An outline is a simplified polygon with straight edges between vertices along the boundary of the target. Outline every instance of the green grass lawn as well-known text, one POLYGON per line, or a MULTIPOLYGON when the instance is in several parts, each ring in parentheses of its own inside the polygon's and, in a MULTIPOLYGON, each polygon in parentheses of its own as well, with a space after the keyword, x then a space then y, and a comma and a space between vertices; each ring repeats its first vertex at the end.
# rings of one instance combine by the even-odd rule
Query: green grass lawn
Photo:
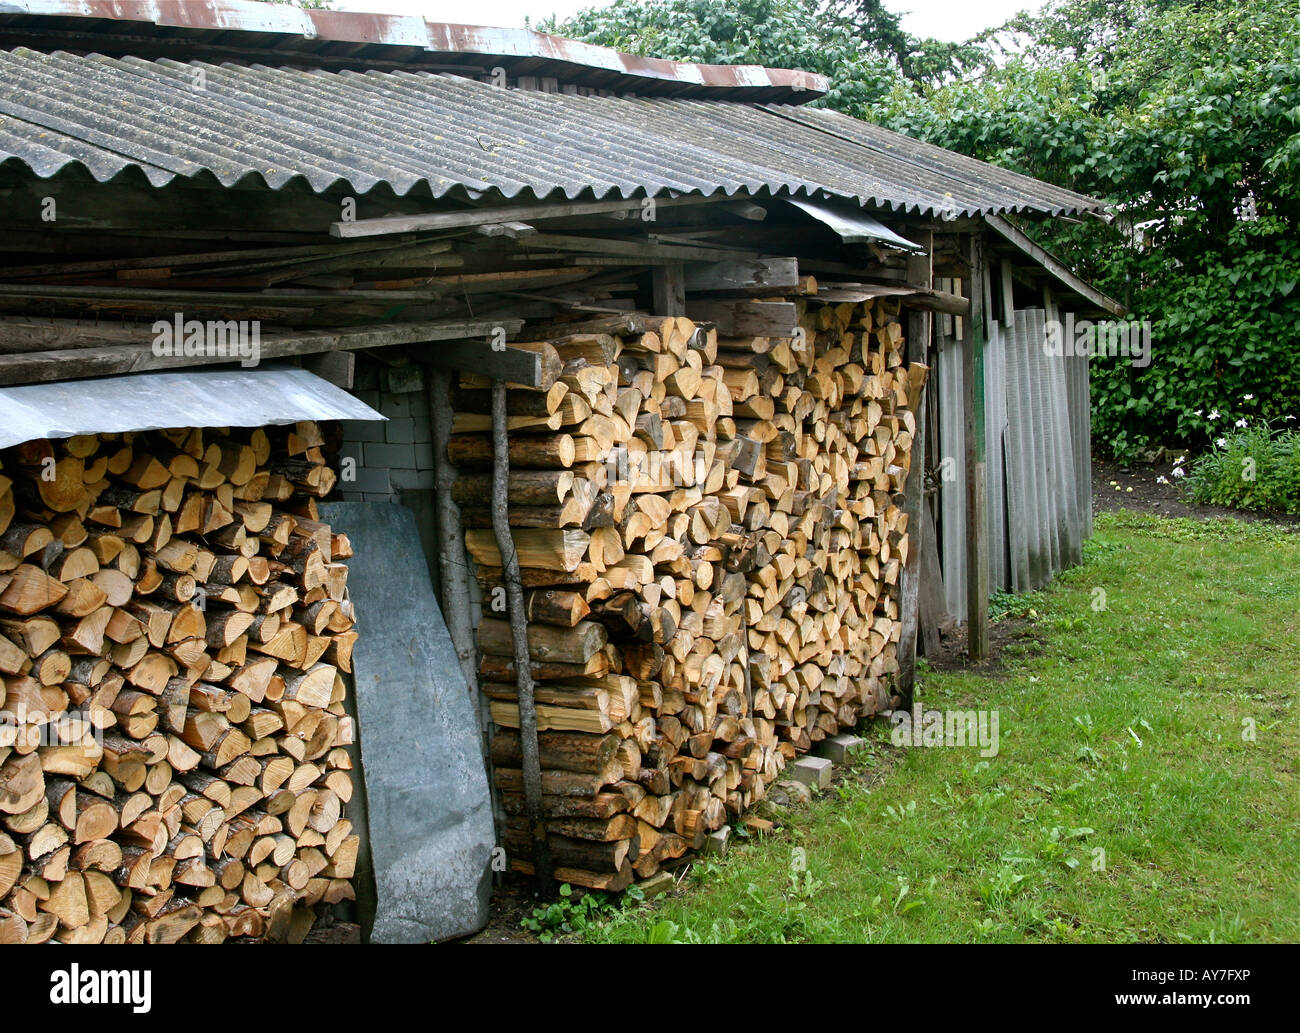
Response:
POLYGON ((1049 591, 999 602, 1019 632, 1004 648, 1002 669, 991 674, 921 671, 917 698, 928 708, 998 710, 1000 751, 984 760, 977 747, 896 748, 883 720, 867 727, 868 743, 843 778, 809 807, 790 809, 781 832, 734 846, 725 859, 698 861, 674 893, 649 903, 626 902, 622 910, 589 926, 584 939, 599 942, 959 941, 1222 942, 1300 940, 1300 813, 1297 688, 1300 683, 1300 537, 1263 524, 1169 520, 1124 513, 1101 515, 1083 566, 1062 575, 1049 591))

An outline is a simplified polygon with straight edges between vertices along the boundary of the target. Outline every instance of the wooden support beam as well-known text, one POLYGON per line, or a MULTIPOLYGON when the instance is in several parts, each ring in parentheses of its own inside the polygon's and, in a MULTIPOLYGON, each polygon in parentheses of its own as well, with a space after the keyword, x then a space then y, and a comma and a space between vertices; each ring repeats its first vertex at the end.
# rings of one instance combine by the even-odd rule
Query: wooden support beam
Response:
POLYGON ((1048 272, 1067 288, 1099 308, 1121 318, 1128 313, 1125 306, 1101 292, 1075 274, 1061 262, 1004 218, 988 214, 985 218, 986 224, 1048 272))
POLYGON ((686 290, 684 272, 684 266, 679 261, 668 265, 656 266, 652 271, 653 310, 656 315, 667 316, 685 316, 686 290))
POLYGON ((540 352, 507 346, 497 347, 489 340, 457 340, 443 343, 438 347, 429 349, 424 357, 430 364, 441 368, 473 372, 490 378, 503 380, 515 385, 543 389, 550 388, 560 370, 546 368, 545 356, 540 352))
POLYGON ((348 351, 336 351, 304 356, 302 360, 303 368, 340 388, 349 391, 353 390, 355 375, 355 353, 348 351))
MULTIPOLYGON (((135 343, 109 344, 83 348, 69 348, 0 356, 0 385, 55 381, 146 371, 169 370, 239 362, 240 354, 155 355, 150 337, 135 343)), ((444 321, 386 325, 274 335, 259 338, 258 361, 337 351, 357 350, 415 343, 448 341, 463 338, 485 338, 501 326, 508 335, 518 332, 523 322, 517 318, 486 321, 444 321)))
POLYGON ((971 317, 962 321, 962 351, 965 475, 967 524, 966 528, 968 655, 974 662, 988 657, 988 606, 989 582, 984 395, 984 279, 986 275, 982 237, 973 235, 966 238, 965 249, 973 274, 963 282, 963 294, 971 303, 971 317))
MULTIPOLYGON (((346 222, 336 221, 330 225, 330 235, 341 238, 354 238, 420 231, 465 228, 503 222, 531 222, 576 216, 603 214, 621 211, 641 213, 643 198, 631 198, 623 200, 587 202, 560 202, 502 206, 424 214, 390 216, 346 222)), ((709 202, 712 198, 696 195, 657 198, 652 199, 656 208, 709 202)))

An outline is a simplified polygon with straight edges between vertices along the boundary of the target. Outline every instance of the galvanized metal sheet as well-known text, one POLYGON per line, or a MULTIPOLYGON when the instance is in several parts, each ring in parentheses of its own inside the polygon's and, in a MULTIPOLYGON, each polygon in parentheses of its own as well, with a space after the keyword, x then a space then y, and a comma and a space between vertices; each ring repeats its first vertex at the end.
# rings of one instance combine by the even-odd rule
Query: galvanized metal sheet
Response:
POLYGON ((22 49, 0 52, 0 165, 17 162, 44 177, 79 164, 98 181, 140 176, 157 186, 178 178, 213 178, 225 187, 258 182, 276 190, 300 182, 319 192, 342 186, 362 194, 383 185, 400 195, 470 199, 617 198, 678 193, 820 198, 908 213, 951 214, 1010 211, 1060 212, 1099 209, 1099 202, 829 112, 790 107, 667 98, 581 96, 502 88, 460 76, 412 72, 344 72, 51 53, 22 49))
POLYGON ((137 374, 0 388, 0 448, 40 438, 61 438, 79 434, 136 431, 184 427, 246 427, 289 423, 301 420, 385 420, 384 416, 338 387, 305 370, 292 366, 256 368, 210 369, 137 374))
POLYGON ((605 47, 525 29, 435 22, 416 16, 350 11, 303 9, 293 5, 232 0, 3 0, 0 4, 0 27, 49 34, 70 50, 83 40, 103 40, 96 50, 169 40, 201 51, 205 42, 226 53, 265 50, 269 59, 353 56, 360 62, 421 59, 450 62, 468 58, 499 59, 513 67, 527 66, 527 74, 587 81, 630 90, 717 90, 808 101, 827 93, 830 83, 825 76, 805 71, 745 65, 712 65, 627 54, 605 47))
POLYGON ((849 211, 829 205, 802 199, 790 199, 788 203, 800 209, 830 229, 846 244, 866 243, 874 241, 888 244, 911 252, 924 253, 925 249, 895 233, 879 221, 860 211, 849 211))
POLYGON ((467 935, 487 924, 495 841, 491 796, 481 750, 473 699, 434 594, 414 512, 396 504, 346 502, 322 504, 321 518, 348 535, 354 549, 347 583, 360 634, 352 656, 363 794, 366 851, 358 859, 359 902, 370 943, 424 943, 467 935))

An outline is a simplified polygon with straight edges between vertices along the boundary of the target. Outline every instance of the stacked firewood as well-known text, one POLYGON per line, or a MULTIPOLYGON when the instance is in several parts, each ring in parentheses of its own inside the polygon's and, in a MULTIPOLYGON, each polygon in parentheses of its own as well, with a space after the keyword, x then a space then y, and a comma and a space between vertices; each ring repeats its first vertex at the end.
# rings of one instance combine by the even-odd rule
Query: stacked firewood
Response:
MULTIPOLYGON (((720 337, 714 328, 678 317, 653 320, 641 333, 578 332, 516 347, 539 351, 554 377, 541 388, 509 391, 510 521, 524 580, 548 839, 557 879, 595 888, 620 889, 703 844, 710 832, 745 814, 793 757, 886 704, 900 631, 899 582, 908 542, 902 497, 925 366, 905 366, 897 302, 820 303, 813 297, 797 301, 798 329, 786 337, 720 337)), ((524 815, 517 689, 500 554, 490 521, 490 425, 485 381, 462 373, 449 459, 460 471, 454 490, 484 593, 484 618, 478 628, 482 685, 496 728, 492 746, 495 782, 509 817, 504 839, 516 869, 532 870, 532 840, 524 815)))
POLYGON ((266 429, 195 429, 34 441, 0 453, 0 942, 215 942, 234 937, 301 939, 313 923, 315 905, 348 899, 359 839, 341 813, 353 790, 347 750, 355 732, 343 704, 355 633, 346 590, 349 542, 319 520, 315 504, 335 483, 315 424, 266 429))

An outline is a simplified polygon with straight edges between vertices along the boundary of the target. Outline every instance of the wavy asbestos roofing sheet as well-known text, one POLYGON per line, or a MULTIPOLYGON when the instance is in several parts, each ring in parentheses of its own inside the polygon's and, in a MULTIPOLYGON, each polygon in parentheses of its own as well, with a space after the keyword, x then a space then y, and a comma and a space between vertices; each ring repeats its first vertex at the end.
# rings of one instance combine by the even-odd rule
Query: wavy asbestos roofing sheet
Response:
POLYGON ((421 72, 342 72, 16 50, 0 52, 0 166, 18 163, 42 178, 79 166, 99 181, 136 178, 160 187, 178 178, 277 189, 299 182, 318 192, 338 188, 362 194, 382 186, 401 196, 458 199, 620 198, 674 194, 822 197, 898 212, 950 217, 1015 211, 1053 214, 1099 210, 1100 202, 825 110, 687 99, 583 96, 502 88, 459 76, 421 72))

